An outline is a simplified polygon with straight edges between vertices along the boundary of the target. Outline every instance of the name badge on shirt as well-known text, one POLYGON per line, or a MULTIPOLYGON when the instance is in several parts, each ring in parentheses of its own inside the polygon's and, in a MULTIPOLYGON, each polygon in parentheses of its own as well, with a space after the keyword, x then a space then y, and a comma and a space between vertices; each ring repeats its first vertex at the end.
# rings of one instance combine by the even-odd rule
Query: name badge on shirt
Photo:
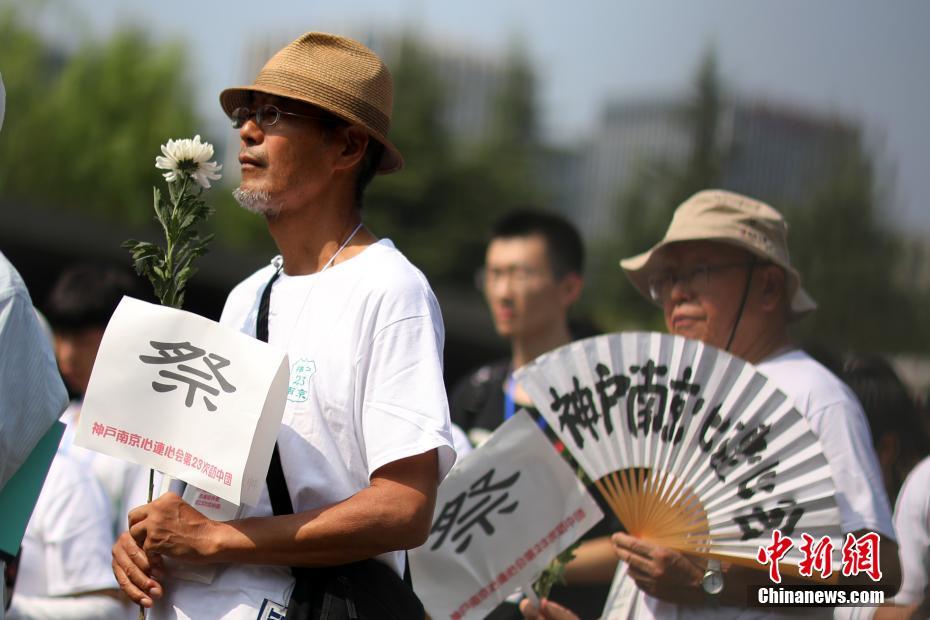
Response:
POLYGON ((291 367, 290 380, 287 393, 287 400, 291 402, 302 403, 307 401, 309 397, 310 381, 316 372, 316 366, 315 361, 301 358, 291 367))
POLYGON ((268 599, 264 599, 256 620, 285 620, 287 610, 286 606, 275 602, 268 599))

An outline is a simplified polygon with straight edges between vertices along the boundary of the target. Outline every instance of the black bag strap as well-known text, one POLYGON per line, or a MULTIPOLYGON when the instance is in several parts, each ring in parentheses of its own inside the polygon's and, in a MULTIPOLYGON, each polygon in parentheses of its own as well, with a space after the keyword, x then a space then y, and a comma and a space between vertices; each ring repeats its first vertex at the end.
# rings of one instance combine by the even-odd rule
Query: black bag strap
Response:
MULTIPOLYGON (((283 471, 277 441, 274 446, 268 471, 266 475, 266 482, 274 516, 293 514, 293 508, 283 471)), ((298 567, 291 567, 291 571, 295 578, 295 587, 288 605, 288 617, 309 617, 309 596, 307 579, 303 577, 303 570, 298 567)), ((257 339, 267 343, 269 336, 269 326, 270 298, 273 285, 280 275, 280 266, 268 281, 261 294, 257 316, 255 334, 257 339)))
POLYGON ((266 481, 274 515, 284 515, 294 513, 282 467, 277 442, 274 447, 268 472, 266 477, 266 481))
POLYGON ((268 329, 270 306, 270 299, 273 285, 280 275, 282 269, 278 267, 264 288, 261 295, 256 321, 256 338, 267 343, 269 335, 268 329))
MULTIPOLYGON (((283 472, 277 442, 274 447, 266 479, 274 515, 293 514, 293 509, 283 472)), ((272 276, 262 291, 256 322, 256 338, 264 342, 268 342, 270 299, 273 285, 280 275, 281 270, 279 267, 272 276)))
MULTIPOLYGON (((276 515, 293 514, 293 507, 286 484, 277 443, 275 443, 266 479, 273 512, 276 515)), ((256 338, 264 342, 268 342, 269 326, 270 299, 273 285, 280 275, 282 269, 278 268, 263 289, 260 300, 256 321, 256 338)))

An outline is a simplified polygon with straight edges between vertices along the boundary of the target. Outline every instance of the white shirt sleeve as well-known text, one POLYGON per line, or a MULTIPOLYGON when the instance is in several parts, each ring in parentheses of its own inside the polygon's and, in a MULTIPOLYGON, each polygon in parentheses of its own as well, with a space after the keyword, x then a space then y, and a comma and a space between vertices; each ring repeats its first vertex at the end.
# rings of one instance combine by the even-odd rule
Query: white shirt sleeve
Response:
POLYGON ((907 605, 921 601, 930 582, 930 456, 917 465, 907 477, 899 494, 895 510, 894 525, 898 535, 899 551, 902 568, 902 586, 893 601, 899 605, 907 605))
POLYGON ((55 459, 26 530, 15 593, 32 596, 65 597, 108 589, 118 589, 111 567, 111 551, 114 540, 112 531, 111 509, 103 491, 86 466, 59 453, 55 459))
POLYGON ((448 406, 442 375, 441 324, 438 329, 429 315, 399 320, 384 327, 374 338, 368 363, 358 363, 359 380, 364 382, 364 401, 362 411, 362 429, 369 476, 385 464, 439 448, 439 482, 445 477, 455 460, 455 453, 452 444, 448 406))
POLYGON ((885 537, 896 539, 892 522, 891 509, 884 486, 865 416, 857 401, 850 399, 840 399, 810 414, 809 419, 814 433, 818 436, 832 471, 837 493, 836 498, 841 517, 843 531, 848 533, 863 530, 875 531, 885 537))
POLYGON ((27 293, 16 286, 0 291, 0 404, 0 489, 19 468, 40 439, 67 406, 67 393, 58 372, 56 363, 48 339, 42 331, 27 293))

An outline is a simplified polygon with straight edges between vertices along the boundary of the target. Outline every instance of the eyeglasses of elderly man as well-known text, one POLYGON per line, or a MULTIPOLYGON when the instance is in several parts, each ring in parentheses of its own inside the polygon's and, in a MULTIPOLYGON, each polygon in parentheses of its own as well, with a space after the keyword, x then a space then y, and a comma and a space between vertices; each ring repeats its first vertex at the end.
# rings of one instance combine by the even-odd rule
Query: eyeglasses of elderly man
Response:
POLYGON ((264 104, 253 110, 246 106, 236 108, 229 116, 233 128, 238 129, 242 127, 250 118, 255 117, 257 123, 263 130, 273 126, 278 122, 282 115, 331 122, 334 117, 321 114, 316 115, 304 114, 286 111, 280 109, 276 106, 271 104, 264 104))
POLYGON ((759 260, 752 259, 739 261, 714 264, 700 264, 686 269, 676 270, 666 269, 650 275, 647 282, 650 297, 656 304, 663 305, 668 301, 675 285, 680 284, 694 294, 702 294, 709 289, 712 274, 729 269, 744 267, 754 267, 762 264, 759 260))

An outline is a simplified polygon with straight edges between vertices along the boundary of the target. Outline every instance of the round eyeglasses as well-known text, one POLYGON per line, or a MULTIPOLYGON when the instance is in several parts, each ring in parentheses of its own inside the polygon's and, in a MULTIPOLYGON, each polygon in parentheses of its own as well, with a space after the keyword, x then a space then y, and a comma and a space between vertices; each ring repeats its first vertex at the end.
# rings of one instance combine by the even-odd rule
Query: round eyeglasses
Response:
POLYGON ((257 124, 264 129, 275 125, 282 115, 313 119, 323 121, 328 121, 332 119, 319 115, 312 115, 290 112, 282 110, 271 104, 264 104, 253 110, 248 107, 238 107, 229 115, 233 128, 238 129, 242 127, 248 120, 254 116, 257 124))
POLYGON ((692 268, 678 271, 666 270, 650 276, 647 281, 650 298, 657 304, 662 305, 670 298, 673 287, 679 282, 690 291, 697 294, 705 292, 709 286, 711 274, 722 270, 739 267, 753 267, 759 264, 758 261, 749 260, 737 262, 707 265, 698 265, 692 268))

